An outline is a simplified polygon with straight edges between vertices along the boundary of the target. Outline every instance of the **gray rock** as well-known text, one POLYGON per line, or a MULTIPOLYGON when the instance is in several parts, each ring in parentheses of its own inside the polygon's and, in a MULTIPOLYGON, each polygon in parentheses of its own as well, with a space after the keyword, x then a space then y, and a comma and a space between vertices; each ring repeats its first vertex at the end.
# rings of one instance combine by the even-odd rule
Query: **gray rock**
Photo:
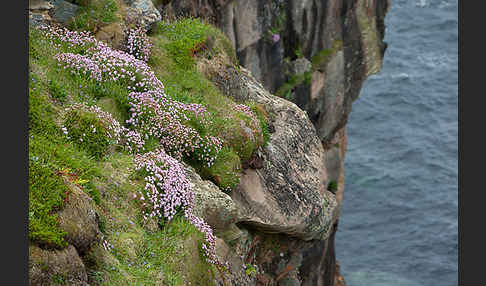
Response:
POLYGON ((54 7, 50 11, 51 18, 55 21, 58 22, 62 23, 63 25, 67 25, 76 15, 77 12, 79 8, 79 6, 66 1, 60 0, 55 0, 51 1, 54 7))
POLYGON ((145 27, 146 29, 150 29, 154 23, 161 20, 161 15, 159 11, 155 7, 151 0, 122 0, 128 5, 127 12, 128 22, 134 22, 138 25, 145 27))
POLYGON ((303 57, 304 58, 299 58, 294 61, 291 62, 289 68, 289 73, 292 74, 303 74, 306 72, 311 71, 312 67, 312 63, 310 61, 303 57))
POLYGON ((53 8, 54 6, 50 1, 44 0, 29 0, 29 10, 48 10, 53 8))

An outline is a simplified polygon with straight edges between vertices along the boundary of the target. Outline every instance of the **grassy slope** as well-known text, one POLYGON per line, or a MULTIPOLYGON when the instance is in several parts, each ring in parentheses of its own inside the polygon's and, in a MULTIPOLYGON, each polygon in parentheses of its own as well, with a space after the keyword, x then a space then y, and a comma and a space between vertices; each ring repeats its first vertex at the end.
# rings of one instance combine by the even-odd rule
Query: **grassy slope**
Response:
MULTIPOLYGON (((91 285, 186 285, 190 282, 194 285, 210 285, 214 272, 213 266, 205 262, 200 250, 203 236, 183 218, 177 217, 169 224, 154 222, 144 223, 141 218, 141 208, 132 198, 137 189, 143 187, 141 180, 133 170, 133 156, 111 147, 106 155, 98 157, 92 156, 89 151, 78 144, 66 139, 61 130, 63 109, 74 103, 83 102, 96 104, 122 122, 127 118, 127 112, 118 99, 126 92, 123 86, 111 83, 97 84, 85 78, 75 77, 59 67, 53 57, 55 52, 39 33, 31 29, 29 35, 29 138, 29 231, 30 240, 38 245, 61 248, 65 246, 64 233, 58 229, 55 211, 62 209, 67 188, 59 174, 70 172, 82 183, 84 189, 93 199, 93 206, 100 217, 100 227, 107 241, 113 244, 113 249, 108 251, 98 244, 83 258, 88 269, 91 285)), ((247 159, 262 140, 255 144, 249 144, 241 131, 239 120, 248 123, 249 118, 228 108, 233 102, 222 96, 216 88, 196 71, 192 55, 173 53, 178 49, 195 51, 196 56, 209 56, 213 53, 230 51, 226 43, 221 41, 221 33, 194 20, 181 20, 176 24, 185 38, 176 38, 174 31, 160 30, 151 37, 154 44, 153 55, 150 63, 157 75, 164 83, 168 94, 185 102, 194 102, 204 104, 212 114, 213 127, 203 131, 227 139, 227 143, 220 158, 212 168, 194 165, 204 177, 215 180, 221 187, 232 186, 236 183, 234 173, 240 170, 241 159, 247 159), (205 46, 209 37, 217 43, 213 46, 205 46)), ((265 126, 263 117, 259 114, 261 126, 265 126)))

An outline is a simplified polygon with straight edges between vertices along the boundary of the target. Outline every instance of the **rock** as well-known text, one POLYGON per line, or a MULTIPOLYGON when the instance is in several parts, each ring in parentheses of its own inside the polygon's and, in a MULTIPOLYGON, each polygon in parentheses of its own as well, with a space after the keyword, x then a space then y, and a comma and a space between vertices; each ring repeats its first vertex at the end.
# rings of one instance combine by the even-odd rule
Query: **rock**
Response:
POLYGON ((56 282, 68 285, 83 286, 87 286, 88 279, 85 267, 75 248, 71 245, 62 250, 44 250, 34 245, 29 245, 29 285, 33 286, 38 285, 57 285, 56 282))
POLYGON ((29 10, 48 10, 53 8, 54 7, 50 1, 44 0, 29 0, 29 10))
POLYGON ((237 220, 267 232, 278 233, 284 233, 305 240, 317 239, 324 240, 329 234, 331 224, 334 220, 337 203, 334 195, 327 190, 328 179, 325 164, 325 157, 324 150, 315 130, 306 113, 290 102, 272 95, 245 69, 241 68, 239 73, 221 59, 216 58, 212 61, 204 60, 202 69, 207 75, 221 90, 225 94, 232 97, 239 102, 249 101, 261 104, 272 119, 275 130, 263 152, 263 168, 255 170, 251 169, 244 170, 239 185, 231 192, 231 197, 240 210, 241 217, 237 220))
POLYGON ((122 0, 128 6, 126 10, 126 19, 127 24, 133 23, 137 25, 137 26, 141 26, 147 29, 147 30, 151 29, 152 25, 157 22, 161 20, 161 15, 159 11, 155 7, 151 0, 122 0))
POLYGON ((60 228, 67 232, 66 241, 76 247, 77 251, 82 255, 89 250, 93 243, 97 242, 100 237, 100 232, 99 230, 95 212, 91 206, 90 203, 91 198, 84 192, 76 186, 70 185, 70 191, 67 202, 62 210, 59 212, 60 228))
POLYGON ((108 44, 115 49, 122 49, 124 44, 125 38, 124 28, 121 23, 117 22, 104 26, 100 28, 97 33, 96 32, 95 38, 104 42, 108 44))
POLYGON ((201 178, 192 167, 185 165, 186 176, 190 181, 193 191, 195 195, 194 210, 195 215, 203 218, 213 229, 217 233, 231 228, 230 226, 236 222, 239 215, 238 210, 235 204, 232 200, 230 196, 221 191, 212 181, 202 180, 201 178))
POLYGON ((298 58, 290 63, 289 68, 289 73, 293 75, 294 74, 303 74, 306 72, 311 71, 312 67, 312 63, 308 60, 305 58, 298 58))
POLYGON ((60 0, 54 0, 53 3, 54 8, 50 11, 51 18, 55 21, 63 24, 64 25, 68 25, 71 20, 75 17, 77 12, 79 8, 79 6, 66 1, 60 0))

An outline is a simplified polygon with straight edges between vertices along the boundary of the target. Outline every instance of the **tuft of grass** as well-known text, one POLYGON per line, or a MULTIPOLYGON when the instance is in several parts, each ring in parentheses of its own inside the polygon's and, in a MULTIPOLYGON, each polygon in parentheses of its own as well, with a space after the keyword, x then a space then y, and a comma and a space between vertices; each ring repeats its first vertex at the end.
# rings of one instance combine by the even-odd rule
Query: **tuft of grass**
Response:
POLYGON ((263 139, 263 144, 260 146, 264 147, 267 145, 270 139, 270 134, 268 126, 268 122, 269 118, 268 114, 265 110, 263 106, 259 104, 250 103, 249 105, 251 109, 255 114, 256 115, 258 120, 259 120, 260 127, 262 131, 263 139))
POLYGON ((194 55, 203 50, 208 50, 208 38, 214 36, 214 30, 208 25, 195 18, 186 18, 173 22, 158 22, 156 26, 153 30, 153 34, 162 34, 170 41, 164 45, 164 48, 175 63, 180 67, 186 69, 193 68, 195 63, 194 55))
POLYGON ((97 159, 101 159, 105 154, 110 143, 109 139, 106 134, 107 134, 106 128, 101 120, 93 113, 74 109, 67 113, 64 125, 69 132, 70 137, 80 148, 85 150, 97 159), (93 132, 92 126, 96 127, 96 132, 93 132))

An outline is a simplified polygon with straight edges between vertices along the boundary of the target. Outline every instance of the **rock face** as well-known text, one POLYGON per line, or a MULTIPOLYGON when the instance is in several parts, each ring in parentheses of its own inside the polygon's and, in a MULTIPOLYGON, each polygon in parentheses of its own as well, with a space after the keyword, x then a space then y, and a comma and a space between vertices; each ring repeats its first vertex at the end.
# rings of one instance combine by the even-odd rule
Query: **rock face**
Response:
POLYGON ((182 15, 189 15, 206 19, 214 23, 225 32, 233 46, 241 65, 250 70, 252 74, 269 92, 274 93, 295 74, 287 68, 289 62, 304 59, 312 64, 312 79, 309 84, 302 83, 292 88, 294 94, 290 97, 301 108, 307 112, 316 129, 320 139, 327 144, 333 139, 336 132, 345 126, 353 101, 358 97, 361 86, 366 77, 380 70, 386 45, 383 41, 385 29, 384 20, 389 4, 389 0, 353 0, 325 1, 303 0, 243 0, 239 1, 221 0, 209 0, 203 1, 185 0, 183 1, 165 1, 157 7, 165 17, 174 17, 182 15))
POLYGON ((263 160, 263 168, 257 169, 246 169, 242 175, 240 183, 230 196, 241 210, 240 222, 244 222, 267 232, 284 233, 304 240, 319 239, 324 239, 328 236, 331 223, 334 219, 337 206, 335 195, 327 190, 328 181, 325 160, 324 150, 312 124, 305 113, 293 103, 271 95, 244 67, 238 72, 233 68, 226 65, 221 61, 215 60, 206 62, 204 70, 207 74, 226 94, 241 102, 252 101, 262 105, 271 118, 274 131, 271 135, 268 144, 261 153, 263 160))
MULTIPOLYGON (((229 252, 226 242, 220 242, 222 257, 229 262, 233 271, 230 279, 233 285, 329 285, 334 278, 334 248, 333 239, 339 212, 338 191, 332 192, 328 191, 329 178, 326 164, 327 160, 326 152, 313 125, 305 112, 289 101, 273 96, 244 68, 237 70, 229 64, 229 59, 224 57, 202 60, 198 67, 225 95, 230 96, 239 102, 252 101, 263 106, 270 117, 272 131, 268 145, 257 154, 263 159, 263 168, 245 170, 237 187, 232 191, 231 196, 240 213, 237 223, 239 235, 232 239, 229 252), (253 264, 259 267, 255 280, 248 281, 242 280, 241 265, 253 264)), ((334 154, 330 161, 337 159, 334 154)), ((332 176, 336 176, 333 169, 332 176)))
MULTIPOLYGON (((254 256, 256 262, 263 263, 255 253, 269 251, 267 246, 250 248, 255 230, 267 232, 263 237, 268 238, 270 232, 281 233, 298 238, 279 238, 280 242, 291 240, 293 247, 300 250, 292 254, 299 258, 293 262, 266 257, 270 264, 266 264, 265 274, 257 277, 257 285, 311 285, 345 285, 338 273, 334 250, 334 240, 344 189, 344 159, 346 148, 346 132, 345 127, 353 101, 357 99, 363 82, 369 75, 379 72, 387 45, 383 41, 385 30, 384 19, 389 6, 389 0, 340 0, 336 1, 290 0, 215 0, 197 1, 193 0, 173 1, 163 1, 157 7, 165 19, 180 16, 192 16, 206 19, 222 29, 232 44, 241 65, 248 69, 256 80, 262 82, 264 88, 271 93, 281 94, 281 88, 286 87, 286 97, 306 112, 323 147, 323 152, 310 141, 315 139, 302 138, 301 128, 291 120, 300 113, 285 109, 273 100, 263 100, 267 96, 256 96, 264 106, 276 111, 274 121, 275 131, 269 145, 263 153, 265 169, 249 170, 244 174, 240 185, 231 197, 238 204, 243 216, 239 226, 250 230, 248 236, 239 237, 239 255, 246 257, 254 256), (299 216, 311 214, 315 203, 316 194, 328 198, 334 198, 337 205, 332 212, 314 212, 317 218, 325 213, 328 221, 314 222, 319 226, 327 225, 331 230, 320 238, 306 226, 314 224, 299 216), (295 148, 281 149, 277 142, 285 140, 279 130, 285 130, 288 140, 301 139, 295 148), (297 207, 299 200, 310 200, 307 210, 297 207), (315 178, 298 177, 304 173, 310 174, 312 168, 315 178), (317 158, 297 157, 302 153, 317 158), (286 211, 295 212, 292 218, 286 215, 286 211), (286 153, 290 150, 297 150, 296 154, 286 153), (311 188, 305 181, 315 183, 311 188), (327 187, 331 192, 330 196, 326 192, 327 187), (302 189, 293 187, 298 184, 302 189), (296 76, 301 76, 297 82, 296 76)), ((242 100, 255 100, 255 93, 258 89, 251 78, 238 77, 239 72, 221 67, 208 70, 208 76, 229 96, 242 100)), ((281 251, 284 257, 290 252, 281 251)))

